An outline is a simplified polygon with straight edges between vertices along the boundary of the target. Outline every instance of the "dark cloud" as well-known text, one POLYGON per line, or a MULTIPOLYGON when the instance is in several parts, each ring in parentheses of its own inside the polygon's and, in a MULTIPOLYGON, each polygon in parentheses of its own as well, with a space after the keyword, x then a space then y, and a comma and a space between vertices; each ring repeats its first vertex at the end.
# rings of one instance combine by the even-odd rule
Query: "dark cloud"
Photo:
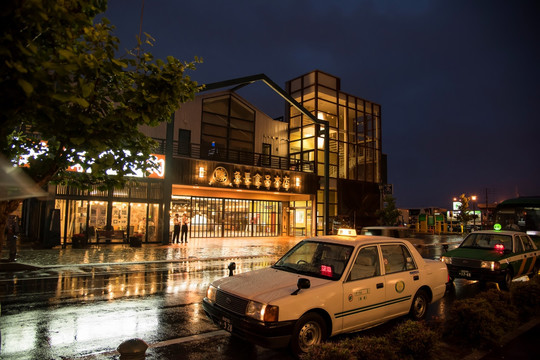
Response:
MULTIPOLYGON (((538 1, 466 0, 441 1, 359 0, 337 1, 280 0, 270 1, 225 1, 213 0, 185 1, 145 0, 144 5, 143 30, 157 39, 151 53, 162 58, 169 55, 188 61, 197 55, 205 60, 191 76, 202 84, 264 72, 281 86, 287 80, 315 69, 326 71, 341 78, 342 90, 381 104, 383 127, 383 151, 388 154, 389 181, 393 183, 398 205, 404 207, 437 206, 448 207, 452 197, 461 193, 479 194, 482 202, 487 188, 490 202, 516 195, 540 195, 540 167, 537 162, 540 103, 540 27, 538 22, 540 6, 538 1)), ((125 48, 134 48, 141 14, 141 1, 125 0, 110 0, 106 15, 117 28, 116 32, 125 48)), ((283 110, 281 100, 263 87, 248 87, 241 94, 272 116, 282 115, 283 110)))

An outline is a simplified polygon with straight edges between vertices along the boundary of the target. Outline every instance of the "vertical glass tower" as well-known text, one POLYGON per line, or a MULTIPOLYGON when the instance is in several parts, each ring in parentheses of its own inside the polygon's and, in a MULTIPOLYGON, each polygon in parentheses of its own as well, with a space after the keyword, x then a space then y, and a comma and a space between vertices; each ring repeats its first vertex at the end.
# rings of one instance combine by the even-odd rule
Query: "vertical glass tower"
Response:
MULTIPOLYGON (((340 91, 340 78, 316 70, 286 82, 286 91, 298 102, 319 119, 329 121, 329 163, 330 175, 329 218, 334 219, 339 215, 352 216, 350 207, 342 206, 338 200, 342 198, 339 193, 341 180, 347 180, 361 184, 382 184, 381 171, 381 110, 379 105, 361 98, 340 91)), ((324 141, 320 125, 314 123, 289 104, 287 114, 289 122, 289 155, 299 163, 303 171, 313 172, 322 178, 324 174, 324 141)), ((321 179, 317 195, 316 215, 317 235, 323 235, 324 207, 323 197, 324 183, 321 179)), ((355 186, 359 189, 379 189, 372 186, 355 186)), ((350 182, 346 189, 354 189, 355 185, 350 182)))

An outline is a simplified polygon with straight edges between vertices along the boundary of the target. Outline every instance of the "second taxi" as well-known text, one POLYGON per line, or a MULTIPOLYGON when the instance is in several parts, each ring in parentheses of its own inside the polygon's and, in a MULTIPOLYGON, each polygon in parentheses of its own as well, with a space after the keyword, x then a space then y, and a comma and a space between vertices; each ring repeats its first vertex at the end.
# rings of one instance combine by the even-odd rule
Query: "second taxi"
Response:
POLYGON ((263 346, 276 348, 290 346, 294 353, 300 354, 329 337, 337 334, 356 331, 377 325, 399 316, 410 314, 413 319, 424 318, 429 303, 439 300, 444 296, 448 279, 447 266, 440 261, 423 259, 416 249, 406 240, 385 237, 359 236, 348 236, 341 235, 309 238, 300 242, 271 267, 244 273, 216 280, 209 286, 203 305, 206 314, 212 321, 233 334, 263 346))
POLYGON ((497 282, 500 288, 508 289, 515 278, 525 275, 533 276, 537 275, 540 269, 540 251, 528 235, 522 232, 498 230, 483 230, 470 233, 463 241, 459 247, 444 254, 442 260, 447 264, 451 280, 459 278, 484 282, 490 281, 497 282))

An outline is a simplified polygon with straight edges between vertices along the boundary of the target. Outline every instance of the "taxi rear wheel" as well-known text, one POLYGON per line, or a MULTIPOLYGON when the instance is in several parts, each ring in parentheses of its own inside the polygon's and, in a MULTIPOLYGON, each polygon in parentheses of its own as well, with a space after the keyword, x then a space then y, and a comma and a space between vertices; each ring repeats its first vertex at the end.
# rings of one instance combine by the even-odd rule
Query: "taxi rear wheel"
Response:
POLYGON ((412 302, 410 312, 410 317, 415 320, 419 320, 423 319, 426 315, 429 302, 429 298, 427 292, 424 290, 420 289, 415 295, 412 302))
POLYGON ((312 347, 319 344, 325 340, 327 331, 324 319, 318 313, 307 313, 298 320, 295 326, 291 340, 291 348, 293 352, 298 355, 305 353, 312 347))
POLYGON ((503 279, 498 283, 500 288, 504 290, 509 290, 510 287, 512 282, 513 276, 513 274, 511 268, 508 268, 505 274, 503 279))

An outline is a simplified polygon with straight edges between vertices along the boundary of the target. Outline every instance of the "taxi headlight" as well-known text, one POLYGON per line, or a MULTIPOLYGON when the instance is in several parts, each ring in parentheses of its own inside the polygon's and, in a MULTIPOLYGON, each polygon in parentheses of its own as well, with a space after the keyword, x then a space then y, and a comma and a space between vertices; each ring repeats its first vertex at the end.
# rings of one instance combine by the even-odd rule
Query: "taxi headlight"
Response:
POLYGON ((452 258, 450 257, 442 256, 441 258, 441 262, 442 261, 447 264, 452 264, 452 258))
POLYGON ((260 321, 269 322, 274 322, 278 321, 279 307, 265 304, 254 301, 249 301, 246 310, 246 315, 260 321))
POLYGON ((481 264, 481 268, 488 269, 492 271, 499 270, 500 267, 498 262, 492 261, 482 261, 481 264))
POLYGON ((217 288, 212 285, 209 285, 209 286, 206 293, 206 297, 211 303, 215 302, 216 298, 217 288))

